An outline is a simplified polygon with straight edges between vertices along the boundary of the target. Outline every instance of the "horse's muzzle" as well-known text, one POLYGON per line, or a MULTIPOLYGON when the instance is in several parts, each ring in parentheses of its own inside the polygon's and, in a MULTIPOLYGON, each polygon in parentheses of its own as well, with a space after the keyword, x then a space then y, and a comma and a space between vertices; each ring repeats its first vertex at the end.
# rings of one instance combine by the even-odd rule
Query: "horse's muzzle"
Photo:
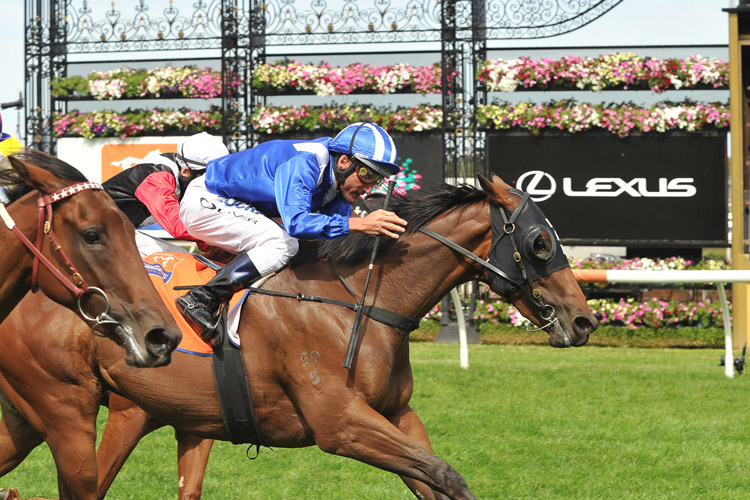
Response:
POLYGON ((112 328, 112 339, 125 349, 125 360, 127 364, 138 368, 166 366, 171 360, 171 354, 181 340, 181 333, 173 333, 169 330, 162 328, 155 328, 148 331, 144 336, 142 344, 137 341, 131 327, 118 324, 112 328))
POLYGON ((596 318, 592 315, 580 315, 573 318, 571 322, 565 321, 556 322, 548 331, 549 335, 549 344, 553 347, 563 348, 570 347, 579 347, 585 345, 589 339, 589 335, 595 331, 598 326, 596 318))
POLYGON ((178 332, 175 334, 163 328, 155 328, 146 333, 145 338, 146 349, 148 353, 156 362, 153 366, 162 366, 168 364, 171 359, 171 354, 177 346, 181 340, 181 333, 178 332))

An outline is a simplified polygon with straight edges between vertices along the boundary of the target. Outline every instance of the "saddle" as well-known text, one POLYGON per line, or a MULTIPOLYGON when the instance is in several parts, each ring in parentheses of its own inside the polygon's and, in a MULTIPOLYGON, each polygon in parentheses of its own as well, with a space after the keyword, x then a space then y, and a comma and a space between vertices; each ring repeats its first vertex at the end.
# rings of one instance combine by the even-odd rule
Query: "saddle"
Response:
MULTIPOLYGON (((206 259, 194 254, 171 252, 157 252, 143 258, 144 265, 152 282, 156 288, 160 296, 177 323, 182 333, 182 340, 176 350, 190 354, 202 356, 212 356, 212 350, 211 345, 203 340, 195 329, 180 312, 175 303, 175 299, 185 294, 188 287, 207 283, 215 274, 219 266, 206 259)), ((233 296, 229 303, 228 309, 236 314, 247 291, 243 290, 233 296)))

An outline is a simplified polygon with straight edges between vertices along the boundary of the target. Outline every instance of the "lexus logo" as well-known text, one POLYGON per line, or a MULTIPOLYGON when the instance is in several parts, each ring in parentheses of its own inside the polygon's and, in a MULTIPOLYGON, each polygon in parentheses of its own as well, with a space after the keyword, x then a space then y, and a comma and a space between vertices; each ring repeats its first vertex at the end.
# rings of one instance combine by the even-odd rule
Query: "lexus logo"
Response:
MULTIPOLYGON (((668 178, 662 177, 650 181, 643 177, 624 179, 616 177, 595 177, 586 181, 584 186, 580 186, 581 180, 577 181, 575 187, 572 178, 564 176, 562 184, 563 195, 570 197, 614 198, 624 194, 634 198, 687 198, 696 196, 697 190, 694 184, 694 178, 668 178)), ((532 170, 521 175, 517 180, 516 186, 519 190, 527 192, 532 200, 539 202, 549 199, 557 190, 556 180, 548 173, 538 170, 532 170)))
POLYGON ((557 185, 555 179, 548 173, 538 170, 532 170, 523 174, 518 178, 516 186, 519 190, 529 193, 531 199, 536 202, 540 202, 549 199, 555 193, 557 185))

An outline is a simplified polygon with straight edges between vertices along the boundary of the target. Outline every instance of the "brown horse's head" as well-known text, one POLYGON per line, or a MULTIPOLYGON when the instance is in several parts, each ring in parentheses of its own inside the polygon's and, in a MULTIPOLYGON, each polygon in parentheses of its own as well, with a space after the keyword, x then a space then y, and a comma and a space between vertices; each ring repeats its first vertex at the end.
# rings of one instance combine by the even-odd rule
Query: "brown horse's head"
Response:
POLYGON ((503 271, 505 276, 489 274, 487 281, 495 292, 505 296, 523 315, 539 328, 548 332, 550 345, 557 347, 582 346, 587 342, 590 334, 597 328, 597 323, 573 274, 556 233, 545 216, 528 196, 512 188, 495 175, 491 181, 479 175, 480 184, 489 197, 491 205, 491 222, 493 234, 493 242, 489 257, 490 263, 503 271))
MULTIPOLYGON (((138 253, 134 239, 134 228, 105 191, 98 189, 86 189, 52 203, 51 230, 40 237, 42 253, 62 275, 62 279, 42 265, 38 265, 38 286, 47 296, 75 311, 92 326, 99 322, 99 330, 125 348, 126 361, 133 366, 161 366, 169 363, 171 354, 181 337, 179 330, 149 279, 138 253), (64 279, 80 286, 82 280, 90 288, 80 296, 63 284, 64 279), (52 232, 57 239, 57 244, 48 236, 52 232)), ((33 244, 37 241, 39 210, 37 206, 38 192, 49 194, 87 180, 76 169, 54 157, 35 150, 25 150, 9 158, 17 181, 11 182, 7 171, 3 176, 5 184, 15 185, 23 192, 22 182, 35 191, 25 194, 18 192, 8 208, 20 229, 33 244)), ((17 266, 32 268, 34 259, 31 251, 12 235, 5 238, 13 242, 17 266)), ((26 279, 31 284, 30 273, 25 273, 26 279)))

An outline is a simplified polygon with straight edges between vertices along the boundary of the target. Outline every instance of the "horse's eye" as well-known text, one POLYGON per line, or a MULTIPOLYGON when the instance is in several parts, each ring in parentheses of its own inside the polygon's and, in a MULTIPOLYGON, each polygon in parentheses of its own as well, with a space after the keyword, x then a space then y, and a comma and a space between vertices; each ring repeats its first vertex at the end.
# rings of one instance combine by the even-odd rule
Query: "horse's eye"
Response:
POLYGON ((548 262, 554 257, 555 253, 556 245, 551 233, 551 230, 542 225, 534 225, 529 227, 525 230, 521 239, 522 251, 523 255, 529 260, 544 263, 548 262))
POLYGON ((98 231, 93 229, 89 229, 82 234, 83 238, 86 243, 92 245, 101 243, 100 235, 98 231))
POLYGON ((533 247, 533 249, 534 253, 540 256, 546 249, 546 243, 543 238, 541 234, 534 240, 533 247))
POLYGON ((552 241, 550 233, 543 228, 533 241, 532 246, 532 253, 538 258, 545 261, 551 257, 553 253, 552 241))

